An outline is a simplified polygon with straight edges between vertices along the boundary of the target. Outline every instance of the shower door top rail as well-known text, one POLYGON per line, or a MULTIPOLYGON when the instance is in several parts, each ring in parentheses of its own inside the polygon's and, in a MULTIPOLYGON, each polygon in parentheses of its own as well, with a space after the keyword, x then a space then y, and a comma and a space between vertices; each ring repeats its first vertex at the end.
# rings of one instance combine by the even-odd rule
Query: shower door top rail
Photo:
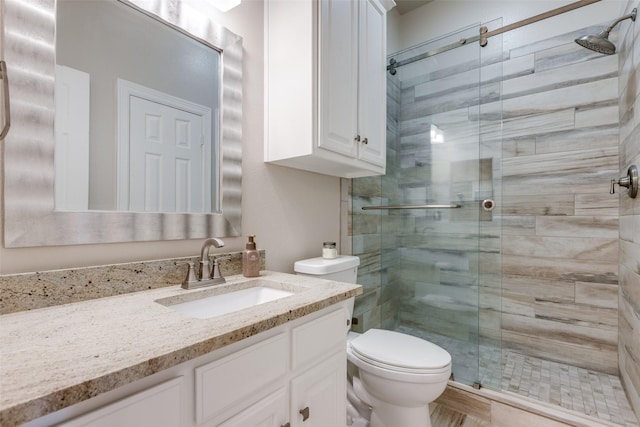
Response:
POLYGON ((364 206, 360 209, 365 210, 383 210, 390 209, 388 210, 411 209, 454 209, 463 207, 459 204, 426 204, 422 205, 398 205, 376 206, 364 206))
POLYGON ((479 41, 481 47, 487 46, 488 38, 552 17, 595 3, 602 1, 600 0, 580 0, 575 2, 516 22, 491 31, 485 26, 480 27, 480 34, 476 36, 468 38, 463 38, 458 41, 442 47, 399 61, 391 58, 387 67, 387 71, 392 75, 396 75, 396 69, 402 66, 463 46, 479 41))

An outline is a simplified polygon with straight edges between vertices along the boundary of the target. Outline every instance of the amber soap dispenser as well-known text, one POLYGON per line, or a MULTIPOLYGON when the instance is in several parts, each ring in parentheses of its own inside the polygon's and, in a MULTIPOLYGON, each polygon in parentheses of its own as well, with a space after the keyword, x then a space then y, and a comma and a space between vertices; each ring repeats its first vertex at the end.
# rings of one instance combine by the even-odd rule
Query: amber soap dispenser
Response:
POLYGON ((255 235, 248 235, 248 241, 246 244, 246 248, 243 252, 242 263, 242 269, 244 277, 258 277, 260 269, 260 258, 258 250, 256 248, 256 244, 254 241, 255 235))

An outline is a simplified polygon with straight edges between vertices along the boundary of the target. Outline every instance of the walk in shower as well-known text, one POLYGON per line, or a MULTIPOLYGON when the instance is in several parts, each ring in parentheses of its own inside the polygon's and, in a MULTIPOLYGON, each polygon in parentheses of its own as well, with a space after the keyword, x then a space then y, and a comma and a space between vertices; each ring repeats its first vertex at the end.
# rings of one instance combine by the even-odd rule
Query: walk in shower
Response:
MULTIPOLYGON (((379 327, 422 337, 445 348, 452 356, 455 382, 516 393, 628 426, 637 425, 617 376, 617 200, 608 194, 608 176, 618 174, 618 58, 582 49, 573 40, 597 28, 587 28, 504 51, 501 35, 493 36, 486 47, 466 42, 480 34, 479 24, 391 55, 391 60, 403 64, 387 76, 387 171, 385 176, 353 179, 350 183, 352 252, 361 257, 358 283, 364 285, 364 294, 355 301, 356 331, 379 327), (440 53, 442 47, 458 43, 459 47, 440 53), (405 65, 407 58, 423 58, 405 65)), ((501 20, 484 24, 491 29, 502 26, 501 20)))

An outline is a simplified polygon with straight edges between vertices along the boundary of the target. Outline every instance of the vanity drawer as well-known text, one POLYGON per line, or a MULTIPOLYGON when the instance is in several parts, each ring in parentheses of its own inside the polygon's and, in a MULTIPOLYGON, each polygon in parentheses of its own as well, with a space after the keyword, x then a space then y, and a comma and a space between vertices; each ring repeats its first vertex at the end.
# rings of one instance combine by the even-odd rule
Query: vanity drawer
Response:
POLYGON ((288 367, 288 337, 286 333, 280 334, 230 355, 195 369, 195 386, 196 420, 199 425, 212 417, 227 412, 240 405, 247 406, 247 401, 260 398, 259 390, 286 375, 288 367))
POLYGON ((295 370, 313 361, 323 357, 330 351, 340 347, 346 351, 347 316, 344 309, 340 309, 317 319, 311 321, 292 330, 292 365, 295 370))
POLYGON ((182 414, 184 386, 184 378, 181 376, 112 403, 74 419, 57 425, 57 427, 111 427, 115 426, 124 427, 153 426, 162 427, 173 427, 182 425, 182 414))

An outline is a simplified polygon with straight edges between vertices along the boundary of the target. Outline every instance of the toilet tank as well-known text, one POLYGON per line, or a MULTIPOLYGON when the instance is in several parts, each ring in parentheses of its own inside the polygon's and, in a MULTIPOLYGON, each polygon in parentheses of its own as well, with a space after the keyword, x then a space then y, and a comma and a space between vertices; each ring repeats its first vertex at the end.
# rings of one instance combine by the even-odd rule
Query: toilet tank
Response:
MULTIPOLYGON (((357 273, 360 260, 358 256, 339 256, 334 259, 327 259, 320 257, 296 261, 294 264, 294 270, 296 274, 316 277, 323 279, 338 281, 355 284, 357 280, 357 273)), ((352 318, 353 314, 355 298, 351 297, 347 302, 347 332, 351 327, 352 318)))
POLYGON ((360 261, 359 257, 342 255, 334 259, 327 259, 320 257, 296 261, 294 265, 294 270, 296 274, 311 276, 324 279, 352 283, 356 284, 357 278, 357 272, 360 261))

